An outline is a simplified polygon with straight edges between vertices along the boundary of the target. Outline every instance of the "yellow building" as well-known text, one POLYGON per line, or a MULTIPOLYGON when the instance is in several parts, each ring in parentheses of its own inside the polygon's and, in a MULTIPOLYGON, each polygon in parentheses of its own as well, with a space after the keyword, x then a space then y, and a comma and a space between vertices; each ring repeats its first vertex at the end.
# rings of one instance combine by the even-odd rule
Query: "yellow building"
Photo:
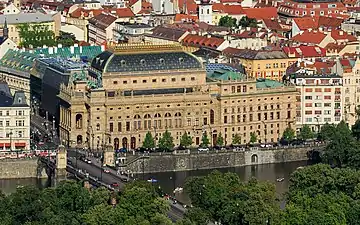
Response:
POLYGON ((18 45, 20 44, 21 40, 19 35, 19 31, 18 26, 21 24, 28 24, 31 26, 36 25, 47 26, 49 30, 53 31, 56 37, 57 35, 58 37, 61 23, 60 18, 60 14, 50 15, 52 14, 32 13, 18 13, 20 14, 0 15, 0 29, 3 30, 5 24, 7 24, 8 32, 8 38, 18 45))
POLYGON ((214 145, 220 132, 226 145, 230 145, 235 134, 240 134, 242 143, 248 143, 252 132, 257 134, 259 142, 275 142, 280 138, 285 128, 295 124, 296 89, 291 86, 285 86, 277 81, 248 79, 244 75, 227 71, 219 71, 207 77, 204 66, 197 57, 182 50, 180 45, 121 45, 102 53, 93 59, 88 76, 101 78, 102 87, 90 90, 86 86, 86 82, 78 81, 67 86, 61 85, 60 97, 62 102, 60 106, 60 137, 67 144, 82 144, 87 147, 100 150, 104 146, 110 144, 116 149, 123 147, 133 149, 140 147, 147 132, 150 132, 159 139, 164 131, 168 130, 173 135, 175 146, 179 145, 181 136, 187 131, 193 138, 194 145, 199 146, 204 131, 209 135, 210 142, 214 145))
POLYGON ((298 59, 294 58, 289 58, 283 51, 277 50, 267 51, 263 50, 238 49, 229 47, 223 51, 223 54, 227 56, 233 64, 234 63, 241 64, 245 69, 247 75, 254 78, 263 78, 281 81, 284 74, 285 75, 288 67, 298 59))

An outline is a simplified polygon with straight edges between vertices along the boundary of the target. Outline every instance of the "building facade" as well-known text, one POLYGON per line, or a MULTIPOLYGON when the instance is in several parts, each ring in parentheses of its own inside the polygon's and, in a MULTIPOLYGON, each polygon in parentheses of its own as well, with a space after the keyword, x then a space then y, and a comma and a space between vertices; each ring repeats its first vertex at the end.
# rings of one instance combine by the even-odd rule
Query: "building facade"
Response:
POLYGON ((67 86, 63 84, 59 96, 62 102, 60 106, 60 116, 61 138, 68 144, 82 144, 97 151, 110 143, 116 149, 123 147, 130 149, 135 149, 141 146, 147 132, 151 132, 156 138, 157 143, 164 130, 169 130, 174 138, 175 146, 179 145, 181 136, 186 132, 191 135, 195 146, 200 145, 203 132, 208 134, 210 142, 214 145, 219 134, 223 135, 226 145, 230 145, 235 134, 240 134, 242 143, 248 143, 250 139, 250 133, 256 132, 259 142, 274 142, 281 138, 282 133, 286 127, 295 125, 295 108, 296 90, 294 86, 285 86, 277 82, 263 79, 257 80, 239 76, 224 79, 220 78, 206 77, 206 71, 199 59, 193 55, 183 51, 180 45, 119 45, 108 51, 103 52, 94 59, 89 70, 89 76, 101 76, 103 87, 89 90, 84 82, 76 82, 67 86))
POLYGON ((10 93, 9 88, 5 82, 0 83, 0 90, 1 94, 0 99, 0 151, 29 150, 30 148, 30 106, 26 102, 26 98, 23 92, 18 91, 17 90, 13 96, 10 93))
POLYGON ((283 76, 286 74, 286 69, 298 60, 295 58, 290 58, 282 51, 251 50, 249 49, 238 49, 229 47, 224 50, 222 54, 228 58, 229 62, 243 65, 245 69, 247 75, 254 78, 264 78, 273 80, 282 81, 283 76))
POLYGON ((319 132, 321 126, 326 123, 333 124, 338 124, 342 119, 343 105, 342 88, 342 78, 337 75, 324 75, 302 74, 296 74, 291 81, 296 84, 297 88, 299 94, 296 99, 296 124, 298 129, 301 129, 303 125, 309 125, 314 132, 319 132))

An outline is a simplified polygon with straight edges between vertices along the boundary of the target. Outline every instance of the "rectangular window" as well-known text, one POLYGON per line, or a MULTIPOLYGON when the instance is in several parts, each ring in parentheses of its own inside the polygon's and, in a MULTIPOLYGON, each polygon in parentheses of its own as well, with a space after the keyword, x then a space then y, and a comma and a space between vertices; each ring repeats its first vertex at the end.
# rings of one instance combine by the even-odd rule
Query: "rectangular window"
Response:
POLYGON ((312 96, 305 96, 305 100, 312 100, 312 96))
POLYGON ((242 92, 245 93, 247 92, 247 86, 245 84, 242 89, 243 89, 242 92))
POLYGON ((306 118, 305 121, 308 122, 312 122, 312 118, 306 118))
POLYGON ((6 116, 9 116, 9 111, 7 109, 6 114, 6 116))
POLYGON ((330 115, 331 114, 331 110, 324 110, 324 115, 330 115))
POLYGON ((305 111, 305 115, 311 115, 312 113, 312 111, 305 111))
POLYGON ((277 112, 277 119, 280 119, 280 112, 277 112))
POLYGON ((305 107, 312 107, 312 103, 305 103, 305 107))
POLYGON ((327 100, 331 100, 331 96, 324 96, 324 99, 327 100))
POLYGON ((118 122, 118 132, 122 132, 122 126, 121 122, 118 122))
POLYGON ((261 113, 258 113, 258 121, 261 121, 261 113))
POLYGON ((224 123, 226 124, 228 120, 226 115, 225 117, 224 115, 224 123))
POLYGON ((6 127, 9 127, 10 125, 10 121, 7 120, 6 123, 6 127))
POLYGON ((331 122, 331 118, 324 118, 324 122, 330 123, 331 122))
POLYGON ((331 107, 331 103, 324 103, 324 107, 331 107))
POLYGON ((110 132, 113 132, 113 123, 112 122, 109 124, 109 128, 110 132))
POLYGON ((287 111, 287 118, 290 119, 291 117, 291 111, 287 111))
POLYGON ((315 110, 315 115, 321 115, 323 113, 319 110, 315 110))
POLYGON ((207 119, 208 118, 203 118, 203 124, 206 125, 208 124, 207 119))
POLYGON ((320 103, 315 103, 315 107, 322 107, 322 104, 320 103))
POLYGON ((130 131, 130 122, 126 122, 126 131, 130 131))
POLYGON ((307 88, 306 87, 305 92, 312 92, 313 89, 311 88, 307 88))

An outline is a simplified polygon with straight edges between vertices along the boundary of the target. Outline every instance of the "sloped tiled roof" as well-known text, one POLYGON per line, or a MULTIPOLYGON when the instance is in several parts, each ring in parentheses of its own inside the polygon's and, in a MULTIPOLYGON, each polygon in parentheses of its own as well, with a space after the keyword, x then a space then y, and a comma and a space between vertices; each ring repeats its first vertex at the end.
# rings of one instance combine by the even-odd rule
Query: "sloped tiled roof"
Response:
POLYGON ((112 14, 120 18, 134 17, 135 16, 133 12, 132 12, 130 8, 114 8, 96 9, 92 9, 78 8, 69 15, 73 18, 79 18, 83 15, 85 17, 89 17, 91 13, 93 16, 97 16, 103 13, 103 12, 112 14))
POLYGON ((264 25, 265 25, 267 29, 269 29, 273 31, 281 31, 286 30, 282 28, 278 20, 276 19, 263 19, 264 25))
POLYGON ((310 28, 315 29, 320 28, 318 27, 331 28, 337 28, 341 26, 341 23, 345 20, 338 18, 334 18, 322 16, 318 17, 307 17, 295 18, 293 19, 295 23, 296 23, 300 30, 305 30, 310 28))
POLYGON ((224 9, 223 7, 224 13, 226 13, 230 15, 244 15, 246 14, 242 6, 240 5, 224 5, 224 9))
POLYGON ((326 50, 323 48, 315 46, 307 46, 301 45, 303 46, 295 47, 283 47, 283 51, 290 57, 290 55, 294 55, 296 57, 325 57, 326 55, 326 50))
POLYGON ((318 31, 313 31, 305 30, 304 32, 297 35, 291 38, 291 40, 296 42, 305 43, 320 44, 322 40, 326 37, 326 34, 323 33, 318 31))
POLYGON ((198 21, 198 16, 194 15, 178 14, 176 14, 175 17, 174 21, 177 22, 194 22, 198 21))
POLYGON ((108 27, 114 22, 116 21, 117 17, 113 16, 114 15, 108 14, 103 13, 101 14, 90 19, 89 18, 89 23, 92 24, 97 27, 104 29, 108 27))
POLYGON ((253 59, 257 60, 268 59, 277 59, 288 58, 288 56, 282 51, 276 51, 256 50, 244 49, 240 49, 228 47, 229 48, 227 48, 223 50, 223 54, 228 56, 231 57, 235 57, 247 59, 253 59))
POLYGON ((178 41, 182 35, 183 35, 187 32, 181 29, 170 28, 161 26, 157 26, 152 30, 152 34, 150 35, 149 36, 162 39, 174 41, 178 41))
POLYGON ((326 51, 331 52, 335 52, 339 53, 342 49, 345 49, 343 48, 347 46, 344 44, 332 43, 330 43, 325 46, 326 51))
POLYGON ((182 41, 182 44, 187 46, 206 47, 217 49, 225 40, 221 38, 211 37, 201 36, 192 34, 188 34, 182 41))
POLYGON ((336 41, 348 41, 350 42, 357 41, 357 38, 356 37, 352 35, 347 33, 347 32, 340 30, 332 30, 331 33, 331 37, 336 41))
POLYGON ((265 7, 263 8, 245 8, 243 9, 247 17, 249 18, 258 19, 256 20, 266 19, 277 18, 278 16, 276 7, 265 7))

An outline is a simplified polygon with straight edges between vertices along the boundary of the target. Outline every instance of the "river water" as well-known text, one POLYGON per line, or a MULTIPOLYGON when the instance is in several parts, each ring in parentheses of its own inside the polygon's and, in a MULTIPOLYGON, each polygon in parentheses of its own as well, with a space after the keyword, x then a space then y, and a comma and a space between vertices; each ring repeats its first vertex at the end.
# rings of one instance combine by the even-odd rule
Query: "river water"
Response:
MULTIPOLYGON (((219 169, 218 170, 222 172, 236 172, 242 180, 246 181, 253 177, 255 177, 260 180, 273 182, 276 186, 276 191, 279 198, 288 190, 290 174, 299 167, 308 165, 308 161, 300 161, 298 162, 294 162, 248 166, 219 169), (276 182, 276 178, 284 178, 284 181, 280 182, 276 182)), ((148 179, 153 178, 159 181, 153 185, 160 186, 165 193, 172 193, 176 187, 183 187, 185 182, 186 178, 193 176, 201 176, 209 174, 212 170, 197 170, 193 171, 173 172, 166 172, 150 174, 143 174, 137 175, 137 179, 148 179)), ((7 194, 14 192, 17 186, 34 185, 40 188, 47 187, 49 184, 46 179, 41 180, 35 179, 16 179, 0 180, 0 190, 7 194)), ((176 193, 175 196, 179 201, 189 204, 189 197, 184 193, 176 193)))

